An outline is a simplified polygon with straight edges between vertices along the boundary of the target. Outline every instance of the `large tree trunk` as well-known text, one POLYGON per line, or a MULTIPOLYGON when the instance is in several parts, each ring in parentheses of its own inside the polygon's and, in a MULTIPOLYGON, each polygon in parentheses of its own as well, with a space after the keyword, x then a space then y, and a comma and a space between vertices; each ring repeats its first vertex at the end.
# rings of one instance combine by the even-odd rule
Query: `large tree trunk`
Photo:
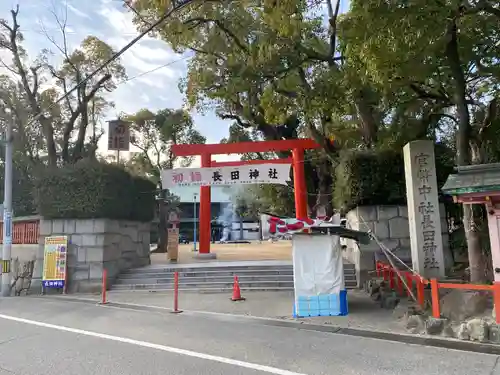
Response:
POLYGON ((354 104, 359 117, 360 122, 359 129, 364 143, 367 148, 373 147, 377 141, 378 131, 378 121, 375 114, 374 105, 377 103, 372 103, 372 99, 370 97, 370 88, 364 88, 358 91, 354 96, 354 104))
POLYGON ((317 217, 317 210, 322 206, 325 210, 325 215, 329 217, 333 216, 332 193, 332 177, 333 169, 331 164, 325 156, 317 165, 318 193, 316 199, 314 210, 310 213, 313 217, 317 217))
MULTIPOLYGON (((457 165, 462 166, 470 164, 470 148, 471 132, 470 115, 466 99, 466 82, 458 51, 457 30, 457 26, 455 20, 450 24, 449 33, 449 41, 446 48, 446 53, 455 85, 453 100, 457 110, 458 124, 458 130, 456 138, 457 146, 457 165)), ((479 230, 475 220, 473 206, 468 204, 463 204, 463 222, 467 241, 470 272, 470 281, 474 283, 485 281, 485 265, 483 261, 479 230)))

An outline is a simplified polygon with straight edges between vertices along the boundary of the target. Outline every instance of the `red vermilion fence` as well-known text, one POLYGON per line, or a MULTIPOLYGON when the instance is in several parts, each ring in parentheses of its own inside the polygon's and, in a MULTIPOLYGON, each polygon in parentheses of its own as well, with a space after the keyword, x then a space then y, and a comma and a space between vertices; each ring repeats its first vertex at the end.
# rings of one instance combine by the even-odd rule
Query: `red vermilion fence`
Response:
POLYGON ((389 282, 390 289, 395 290, 401 295, 403 295, 405 289, 407 296, 410 296, 410 290, 415 286, 416 292, 416 296, 418 304, 423 307, 425 303, 425 299, 424 288, 427 281, 420 276, 416 275, 409 271, 397 271, 389 264, 378 261, 376 264, 376 268, 377 276, 383 276, 384 280, 389 282), (404 278, 407 284, 410 289, 406 289, 403 282, 402 278, 404 278))
MULTIPOLYGON (((493 293, 496 319, 496 323, 500 325, 500 283, 496 283, 492 285, 478 284, 444 283, 438 282, 437 279, 426 280, 419 275, 416 275, 409 271, 396 271, 391 265, 378 261, 376 265, 377 276, 382 276, 389 284, 390 289, 397 291, 402 296, 405 288, 401 278, 406 278, 406 282, 409 288, 413 288, 414 282, 417 292, 417 301, 420 306, 424 307, 425 303, 425 297, 424 290, 425 286, 430 284, 431 290, 431 300, 433 317, 437 318, 441 318, 440 309, 440 300, 439 289, 453 289, 489 291, 493 293)), ((409 297, 410 293, 407 288, 406 293, 409 297)))
MULTIPOLYGON (((13 218, 13 244, 38 244, 39 229, 39 225, 40 221, 37 217, 28 217, 24 218, 13 218)), ((4 222, 0 221, 0 243, 3 243, 3 223, 4 222)))
POLYGON ((493 293, 494 304, 496 319, 496 323, 500 325, 500 283, 494 283, 493 285, 477 284, 468 284, 446 283, 441 283, 436 280, 438 279, 431 279, 430 282, 431 287, 432 309, 433 317, 438 318, 440 317, 439 288, 448 289, 478 290, 489 291, 493 293))

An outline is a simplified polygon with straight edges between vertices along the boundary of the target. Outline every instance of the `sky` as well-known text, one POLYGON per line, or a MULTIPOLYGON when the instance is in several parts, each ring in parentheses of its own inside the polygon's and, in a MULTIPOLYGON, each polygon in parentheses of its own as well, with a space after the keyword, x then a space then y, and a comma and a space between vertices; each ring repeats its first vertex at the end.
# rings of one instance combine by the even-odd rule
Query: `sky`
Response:
MULTIPOLYGON (((19 23, 25 38, 24 45, 30 56, 36 56, 42 48, 48 48, 56 54, 54 58, 60 60, 61 56, 41 30, 47 30, 50 35, 60 39, 60 34, 52 12, 55 8, 60 15, 64 15, 67 6, 68 41, 70 48, 78 46, 86 36, 93 35, 106 42, 116 50, 120 49, 139 34, 132 22, 132 14, 123 9, 121 0, 51 0, 47 1, 37 0, 0 0, 0 18, 11 20, 10 10, 20 4, 19 23)), ((183 104, 183 96, 178 87, 179 80, 187 74, 187 57, 175 54, 167 44, 157 39, 145 37, 122 55, 122 63, 126 69, 129 80, 119 85, 115 91, 107 95, 114 102, 116 107, 108 113, 106 120, 112 120, 121 112, 132 113, 142 108, 147 108, 153 111, 165 108, 181 108, 183 104), (159 68, 167 63, 167 67, 159 68)), ((217 143, 228 134, 228 128, 231 122, 219 119, 211 110, 204 114, 192 113, 196 128, 207 138, 207 143, 217 143)), ((107 154, 106 145, 107 140, 105 136, 100 141, 99 153, 107 154)), ((235 160, 239 158, 235 155, 221 155, 215 160, 235 160)))
MULTIPOLYGON (((121 0, 0 0, 0 18, 11 20, 10 10, 20 4, 19 23, 25 38, 24 46, 30 56, 36 56, 42 48, 47 48, 55 53, 54 59, 61 59, 61 55, 44 34, 45 29, 51 37, 60 40, 60 33, 52 13, 54 11, 63 16, 67 12, 67 33, 70 50, 78 45, 88 35, 95 36, 112 46, 115 50, 119 50, 138 35, 135 27, 132 22, 132 14, 125 9, 121 0)), ((183 96, 178 87, 179 80, 186 76, 188 56, 175 54, 168 45, 161 40, 145 37, 122 55, 121 61, 127 71, 128 81, 119 84, 116 90, 108 95, 108 99, 112 100, 116 107, 108 113, 105 120, 113 120, 120 112, 133 113, 142 108, 147 108, 153 111, 165 108, 177 109, 183 107, 183 96)), ((203 115, 196 112, 191 113, 196 127, 207 139, 207 143, 217 143, 228 134, 228 128, 231 122, 219 119, 213 111, 208 111, 203 115)), ((240 159, 237 155, 220 155, 213 158, 219 161, 240 159)), ((107 139, 104 135, 99 145, 99 152, 106 155, 107 139)), ((348 0, 343 0, 342 11, 348 8, 348 0)), ((192 166, 199 166, 199 160, 195 160, 192 166)))

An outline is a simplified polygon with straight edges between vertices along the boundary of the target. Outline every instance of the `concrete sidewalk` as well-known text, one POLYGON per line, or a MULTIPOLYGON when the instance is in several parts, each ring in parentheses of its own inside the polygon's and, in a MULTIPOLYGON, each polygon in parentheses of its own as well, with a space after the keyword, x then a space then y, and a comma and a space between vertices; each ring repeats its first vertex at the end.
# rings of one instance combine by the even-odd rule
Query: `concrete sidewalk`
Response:
MULTIPOLYGON (((217 261, 221 262, 234 261, 265 261, 270 260, 287 261, 291 262, 292 258, 292 246, 291 241, 282 240, 274 243, 263 241, 255 241, 251 243, 224 244, 216 243, 211 245, 210 252, 217 254, 217 261)), ((198 259, 194 257, 193 244, 180 244, 177 264, 192 263, 204 263, 211 262, 214 260, 198 259)), ((151 264, 172 265, 169 261, 167 253, 151 253, 151 264)))
MULTIPOLYGON (((298 321, 311 324, 333 325, 343 328, 353 328, 385 332, 404 333, 405 329, 402 323, 394 317, 392 311, 383 309, 363 292, 354 290, 348 292, 348 299, 349 315, 341 317, 320 317, 296 319, 292 317, 294 295, 292 291, 288 292, 247 292, 242 295, 247 299, 238 303, 230 300, 231 294, 222 293, 204 294, 187 292, 179 294, 179 306, 181 310, 240 315, 267 318, 298 321)), ((172 292, 108 292, 108 301, 119 303, 128 303, 172 309, 174 297, 172 292)), ((100 295, 77 295, 83 298, 90 298, 99 301, 100 295)))

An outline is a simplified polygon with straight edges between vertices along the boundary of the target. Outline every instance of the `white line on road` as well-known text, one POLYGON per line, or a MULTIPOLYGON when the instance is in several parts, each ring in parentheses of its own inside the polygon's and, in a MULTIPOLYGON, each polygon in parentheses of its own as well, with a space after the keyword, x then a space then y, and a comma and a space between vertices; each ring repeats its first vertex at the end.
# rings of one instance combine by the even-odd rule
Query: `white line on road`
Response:
POLYGON ((278 375, 306 375, 282 369, 237 360, 188 350, 127 338, 73 328, 51 324, 12 316, 0 314, 0 318, 3 319, 31 325, 67 332, 109 340, 159 350, 176 354, 217 362, 226 364, 278 375))

